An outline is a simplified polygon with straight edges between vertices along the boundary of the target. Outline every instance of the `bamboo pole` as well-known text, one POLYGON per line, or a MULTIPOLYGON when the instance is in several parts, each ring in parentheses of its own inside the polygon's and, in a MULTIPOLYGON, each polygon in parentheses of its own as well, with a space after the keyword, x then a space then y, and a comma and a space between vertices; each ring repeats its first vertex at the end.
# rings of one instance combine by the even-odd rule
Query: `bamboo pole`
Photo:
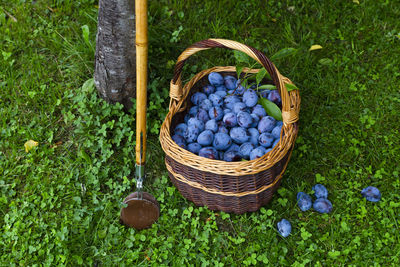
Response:
POLYGON ((146 116, 147 94, 147 73, 148 51, 148 42, 147 29, 148 25, 147 12, 147 0, 135 0, 136 20, 136 47, 137 59, 136 63, 137 95, 136 120, 136 161, 137 165, 144 165, 146 152, 146 116))

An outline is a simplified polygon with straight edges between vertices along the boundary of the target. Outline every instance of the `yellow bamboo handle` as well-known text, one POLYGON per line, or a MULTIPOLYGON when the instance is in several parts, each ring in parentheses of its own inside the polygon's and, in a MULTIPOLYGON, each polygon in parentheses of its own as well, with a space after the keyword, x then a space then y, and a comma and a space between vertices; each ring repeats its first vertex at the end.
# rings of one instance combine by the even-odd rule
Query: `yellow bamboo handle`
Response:
POLYGON ((147 11, 147 0, 135 0, 136 26, 136 77, 137 81, 136 86, 136 95, 137 99, 136 116, 136 161, 137 165, 144 165, 146 152, 146 116, 147 94, 147 72, 148 50, 148 41, 147 30, 148 26, 147 11))

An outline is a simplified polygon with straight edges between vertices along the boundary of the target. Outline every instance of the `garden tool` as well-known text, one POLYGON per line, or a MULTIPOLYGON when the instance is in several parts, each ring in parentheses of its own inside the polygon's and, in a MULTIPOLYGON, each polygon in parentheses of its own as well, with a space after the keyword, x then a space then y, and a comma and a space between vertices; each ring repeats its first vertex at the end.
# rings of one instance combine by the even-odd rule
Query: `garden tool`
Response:
POLYGON ((125 225, 139 230, 150 227, 159 217, 159 205, 157 201, 151 194, 142 191, 145 174, 146 134, 146 115, 147 93, 147 67, 148 55, 147 16, 147 0, 135 0, 136 30, 136 80, 137 101, 136 112, 136 146, 135 150, 136 154, 136 192, 129 195, 123 201, 126 205, 121 209, 120 216, 121 223, 125 225))

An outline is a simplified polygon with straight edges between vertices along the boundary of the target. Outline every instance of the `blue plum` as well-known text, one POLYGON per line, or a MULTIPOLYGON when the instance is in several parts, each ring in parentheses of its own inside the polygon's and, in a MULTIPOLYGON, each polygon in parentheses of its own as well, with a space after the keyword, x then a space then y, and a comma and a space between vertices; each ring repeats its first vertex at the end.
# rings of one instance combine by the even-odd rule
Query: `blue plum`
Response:
POLYGON ((186 142, 183 136, 176 134, 172 136, 173 141, 179 146, 185 149, 186 149, 186 142))
POLYGON ((252 114, 258 115, 257 116, 261 119, 263 117, 267 116, 267 114, 265 110, 262 106, 262 105, 257 104, 254 108, 253 107, 252 114))
POLYGON ((327 198, 328 196, 328 191, 325 186, 324 186, 320 184, 317 184, 313 186, 312 189, 314 191, 315 197, 316 199, 321 198, 327 198))
POLYGON ((297 203, 299 207, 302 211, 306 211, 311 208, 312 204, 312 200, 310 196, 307 194, 303 192, 298 192, 297 197, 297 203))
POLYGON ((224 153, 224 157, 223 160, 229 162, 239 161, 241 160, 241 156, 240 156, 238 151, 228 151, 224 153))
POLYGON ((249 159, 251 151, 255 148, 253 144, 249 142, 246 142, 241 145, 239 149, 239 154, 242 158, 247 159, 249 159))
POLYGON ((209 95, 215 92, 215 87, 212 85, 208 85, 204 86, 202 91, 207 95, 209 95))
POLYGON ((229 130, 223 125, 219 125, 218 130, 219 133, 224 133, 228 134, 229 132, 229 130))
POLYGON ((203 109, 199 109, 199 112, 197 113, 196 118, 204 122, 204 123, 208 121, 210 119, 207 111, 203 109))
POLYGON ((237 114, 242 111, 247 111, 247 106, 242 102, 238 102, 234 104, 233 107, 233 112, 237 114))
POLYGON ((210 130, 205 130, 199 134, 197 138, 197 143, 198 143, 203 146, 208 146, 212 144, 214 137, 214 135, 212 131, 210 130))
POLYGON ((215 94, 219 96, 222 98, 224 98, 227 94, 227 92, 222 90, 221 91, 217 91, 213 94, 215 94))
POLYGON ((191 117, 189 114, 186 114, 184 117, 184 122, 187 123, 191 117))
POLYGON ((259 158, 263 156, 267 153, 265 148, 261 146, 259 146, 257 147, 250 152, 250 160, 253 160, 259 158))
POLYGON ((189 127, 192 127, 197 128, 199 131, 199 133, 203 131, 205 128, 204 123, 203 121, 196 118, 190 118, 187 123, 189 129, 189 127))
POLYGON ((208 79, 210 83, 211 84, 215 86, 222 85, 224 84, 224 79, 222 75, 216 72, 212 72, 208 75, 208 79))
POLYGON ((259 91, 261 97, 264 98, 268 98, 268 96, 270 92, 270 90, 264 89, 259 91))
POLYGON ((216 92, 221 91, 226 92, 227 90, 225 86, 224 85, 220 85, 216 87, 216 92))
POLYGON ((282 129, 282 126, 275 126, 272 131, 271 133, 272 135, 275 139, 279 139, 280 138, 280 134, 282 129))
POLYGON ((224 77, 224 81, 225 87, 229 90, 234 90, 236 88, 236 84, 237 80, 235 77, 228 75, 224 77))
POLYGON ((258 98, 257 94, 254 90, 250 89, 249 89, 245 91, 243 95, 243 101, 246 105, 248 107, 253 107, 257 104, 258 100, 258 98))
POLYGON ((281 103, 281 98, 279 94, 278 90, 271 90, 271 91, 268 96, 268 100, 272 101, 273 102, 278 105, 282 104, 281 103))
POLYGON ((190 108, 188 113, 191 117, 195 117, 197 115, 199 108, 198 106, 194 106, 190 108))
POLYGON ((363 196, 369 201, 374 202, 378 202, 381 198, 381 194, 378 188, 371 186, 369 186, 365 188, 361 191, 362 196, 363 196))
POLYGON ((276 122, 276 121, 273 117, 269 116, 265 116, 264 118, 263 116, 259 122, 258 127, 258 131, 261 133, 268 132, 272 131, 275 126, 276 122))
POLYGON ((197 141, 197 138, 200 132, 201 131, 197 128, 193 126, 188 126, 188 127, 184 135, 184 137, 187 142, 188 143, 192 143, 197 141))
POLYGON ((224 115, 223 120, 224 124, 228 127, 233 127, 237 126, 237 117, 235 113, 228 113, 224 115))
POLYGON ((332 204, 328 199, 324 198, 319 198, 317 199, 316 199, 313 205, 314 210, 315 210, 320 213, 330 213, 332 210, 332 204))
POLYGON ((226 152, 231 151, 237 151, 238 152, 240 148, 240 146, 234 143, 232 143, 232 144, 226 151, 226 152))
POLYGON ((283 121, 277 121, 276 124, 276 126, 281 126, 282 128, 283 124, 283 121))
POLYGON ((203 109, 207 111, 214 106, 213 105, 213 104, 211 100, 209 99, 205 99, 201 101, 200 106, 199 104, 200 109, 203 109))
POLYGON ((188 126, 186 125, 188 124, 182 123, 181 123, 177 125, 174 130, 174 134, 178 134, 179 135, 184 136, 184 134, 186 131, 188 126))
POLYGON ((229 95, 225 97, 224 102, 225 107, 229 109, 233 110, 233 107, 235 103, 240 102, 240 98, 238 96, 234 95, 229 95))
POLYGON ((218 130, 218 125, 215 119, 210 119, 212 120, 208 120, 205 124, 205 129, 213 131, 215 134, 218 130))
POLYGON ((276 139, 272 145, 272 149, 273 148, 279 143, 280 139, 276 139))
POLYGON ((211 147, 204 147, 199 150, 199 156, 211 159, 218 159, 218 152, 215 148, 211 147))
POLYGON ((200 104, 202 100, 207 99, 207 95, 203 93, 199 92, 194 93, 191 97, 191 100, 194 105, 198 105, 200 104))
POLYGON ((242 144, 249 141, 250 137, 250 135, 248 131, 245 128, 241 127, 235 127, 230 130, 230 135, 233 141, 237 143, 238 144, 242 144))
POLYGON ((198 154, 200 150, 203 147, 198 143, 190 143, 187 145, 187 149, 191 152, 195 154, 198 154))
POLYGON ((260 145, 266 148, 268 148, 272 146, 274 139, 272 135, 273 134, 267 133, 269 132, 265 132, 261 134, 260 135, 258 140, 260 145))
POLYGON ((278 231, 281 236, 286 238, 291 233, 292 227, 289 221, 285 219, 282 219, 281 221, 277 223, 277 227, 278 231))
POLYGON ((231 145, 232 144, 232 140, 230 136, 228 134, 224 133, 216 133, 214 137, 213 144, 213 146, 215 149, 224 151, 228 149, 231 145))
POLYGON ((223 98, 219 96, 216 94, 210 94, 209 99, 211 101, 213 106, 216 107, 222 107, 223 105, 223 98))
POLYGON ((211 119, 215 119, 217 121, 222 120, 224 114, 222 109, 220 108, 222 107, 212 107, 211 110, 210 108, 208 113, 210 118, 211 119))
POLYGON ((244 112, 242 111, 237 114, 237 121, 238 125, 244 128, 248 128, 252 125, 253 121, 253 119, 251 115, 247 112, 244 112))
POLYGON ((260 134, 259 133, 257 129, 255 128, 250 128, 248 129, 250 136, 250 141, 254 146, 258 146, 259 144, 259 143, 258 139, 260 134))
POLYGON ((257 127, 260 119, 258 116, 252 113, 250 114, 252 118, 253 123, 252 121, 252 125, 251 123, 250 127, 253 128, 257 127))

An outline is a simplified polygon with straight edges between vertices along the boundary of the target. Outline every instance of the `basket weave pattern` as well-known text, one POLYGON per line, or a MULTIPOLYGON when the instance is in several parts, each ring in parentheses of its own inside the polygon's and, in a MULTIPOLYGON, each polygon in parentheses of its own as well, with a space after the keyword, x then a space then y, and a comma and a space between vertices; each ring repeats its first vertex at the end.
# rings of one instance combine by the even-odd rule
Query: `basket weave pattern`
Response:
MULTIPOLYGON (((300 104, 300 97, 297 90, 288 92, 283 84, 292 82, 281 75, 272 63, 258 50, 236 42, 222 39, 210 39, 196 43, 184 51, 179 57, 175 68, 174 77, 171 83, 170 95, 171 99, 169 111, 160 131, 160 141, 166 156, 165 161, 171 180, 185 198, 189 199, 199 206, 207 206, 213 210, 219 210, 227 212, 241 213, 258 210, 262 206, 268 203, 281 182, 281 178, 287 166, 298 130, 297 122, 300 104), (216 67, 201 71, 182 87, 181 74, 184 63, 189 56, 201 50, 209 49, 215 47, 219 47, 238 50, 244 52, 264 66, 269 73, 281 96, 282 102, 282 110, 283 124, 280 142, 268 153, 262 157, 254 160, 235 162, 228 162, 204 158, 194 154, 178 146, 172 139, 172 131, 178 123, 183 122, 183 117, 190 105, 188 100, 193 93, 200 90, 207 82, 207 75, 212 72, 218 72, 223 75, 236 75, 236 67, 216 67)), ((255 73, 259 70, 244 69, 244 72, 255 73)))

